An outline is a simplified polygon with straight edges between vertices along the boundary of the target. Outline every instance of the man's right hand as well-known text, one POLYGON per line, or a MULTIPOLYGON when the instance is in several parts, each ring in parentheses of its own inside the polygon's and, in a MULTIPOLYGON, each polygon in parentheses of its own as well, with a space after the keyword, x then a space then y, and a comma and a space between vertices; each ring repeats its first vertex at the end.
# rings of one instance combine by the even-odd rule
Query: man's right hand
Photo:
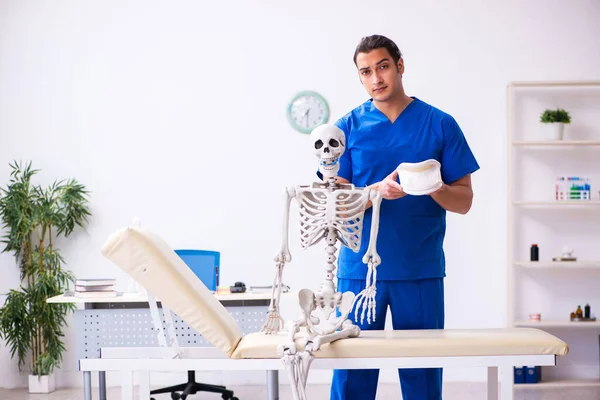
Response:
POLYGON ((402 186, 397 182, 398 172, 395 170, 383 180, 377 183, 370 186, 369 187, 378 191, 381 193, 382 198, 389 200, 393 200, 398 199, 405 196, 406 194, 403 190, 402 186))

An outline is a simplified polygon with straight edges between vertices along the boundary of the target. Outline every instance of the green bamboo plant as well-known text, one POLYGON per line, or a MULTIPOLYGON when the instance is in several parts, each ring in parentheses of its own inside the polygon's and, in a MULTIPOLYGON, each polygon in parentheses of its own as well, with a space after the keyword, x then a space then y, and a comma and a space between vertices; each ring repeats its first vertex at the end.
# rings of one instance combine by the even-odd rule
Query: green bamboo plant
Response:
POLYGON ((12 169, 8 186, 0 189, 0 216, 5 234, 1 240, 5 245, 3 252, 12 252, 20 269, 21 286, 8 292, 4 305, 0 309, 0 335, 11 348, 11 357, 17 356, 20 370, 28 363, 28 352, 31 357, 29 367, 31 375, 49 375, 60 365, 65 348, 62 339, 67 315, 76 309, 74 304, 50 304, 45 301, 49 298, 63 293, 75 279, 72 273, 62 268, 64 261, 58 249, 54 247, 55 239, 61 236, 68 237, 77 226, 83 227, 91 214, 87 206, 88 191, 74 179, 57 181, 45 188, 32 184, 32 177, 40 171, 31 168, 31 162, 24 166, 16 162, 10 165, 12 169))

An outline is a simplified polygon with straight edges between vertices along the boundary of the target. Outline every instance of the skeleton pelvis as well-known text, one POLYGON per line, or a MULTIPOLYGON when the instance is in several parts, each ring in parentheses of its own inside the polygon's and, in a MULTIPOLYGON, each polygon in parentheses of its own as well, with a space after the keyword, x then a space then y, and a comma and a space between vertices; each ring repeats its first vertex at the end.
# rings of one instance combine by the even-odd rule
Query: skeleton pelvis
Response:
POLYGON ((334 332, 339 329, 347 318, 353 304, 355 294, 351 292, 339 293, 341 292, 313 292, 307 289, 302 289, 299 294, 300 305, 303 311, 303 315, 306 322, 307 328, 309 331, 320 334, 328 334, 334 332), (340 312, 339 316, 335 314, 336 309, 340 312))

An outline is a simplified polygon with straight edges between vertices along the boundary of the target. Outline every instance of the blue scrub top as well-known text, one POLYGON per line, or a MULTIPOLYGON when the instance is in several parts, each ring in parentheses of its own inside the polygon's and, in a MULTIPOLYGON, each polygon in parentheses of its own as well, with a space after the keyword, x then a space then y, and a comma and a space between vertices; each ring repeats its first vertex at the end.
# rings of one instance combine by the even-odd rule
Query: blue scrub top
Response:
MULTIPOLYGON (((379 182, 391 173, 403 162, 419 162, 429 159, 437 159, 441 164, 441 176, 447 185, 480 168, 458 124, 452 116, 414 97, 412 101, 393 123, 375 107, 370 99, 341 118, 335 124, 346 134, 346 149, 340 161, 339 176, 345 178, 357 187, 364 187, 379 182)), ((377 251, 382 261, 377 270, 377 280, 410 280, 445 277, 445 260, 443 245, 446 228, 446 211, 427 195, 419 196, 408 195, 396 200, 382 200, 377 245, 377 251)), ((361 260, 369 245, 372 214, 372 207, 365 212, 361 248, 357 254, 344 246, 340 247, 337 274, 338 278, 361 279, 366 278, 367 266, 361 260)))

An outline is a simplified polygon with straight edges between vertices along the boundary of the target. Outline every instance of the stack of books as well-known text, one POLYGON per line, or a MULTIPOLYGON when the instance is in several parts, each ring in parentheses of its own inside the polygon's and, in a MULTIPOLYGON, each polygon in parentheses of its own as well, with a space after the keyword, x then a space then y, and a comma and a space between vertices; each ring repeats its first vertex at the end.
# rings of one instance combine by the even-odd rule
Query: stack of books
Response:
MULTIPOLYGON (((266 286, 251 286, 249 287, 249 291, 253 293, 271 293, 273 289, 273 285, 270 285, 266 286)), ((290 291, 291 287, 285 284, 282 284, 282 288, 281 293, 286 293, 290 291)))
POLYGON ((77 279, 75 285, 75 289, 74 293, 75 297, 85 298, 102 297, 117 297, 116 286, 116 279, 77 279))

